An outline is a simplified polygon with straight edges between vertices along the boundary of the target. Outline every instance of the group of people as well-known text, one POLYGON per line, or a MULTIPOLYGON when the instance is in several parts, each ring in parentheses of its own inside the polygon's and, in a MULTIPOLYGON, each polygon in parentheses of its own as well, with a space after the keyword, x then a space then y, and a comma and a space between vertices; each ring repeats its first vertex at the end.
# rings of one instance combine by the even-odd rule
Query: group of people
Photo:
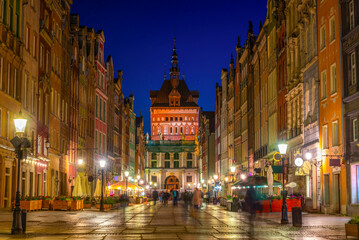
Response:
MULTIPOLYGON (((164 206, 168 205, 168 201, 172 199, 173 201, 173 206, 178 206, 178 200, 180 199, 180 195, 178 190, 173 188, 170 192, 169 190, 158 192, 156 188, 152 193, 152 197, 154 201, 155 206, 158 199, 164 206)), ((188 191, 183 192, 181 196, 182 198, 185 202, 187 204, 193 201, 193 204, 195 208, 199 208, 202 204, 203 192, 196 188, 193 193, 188 191)))

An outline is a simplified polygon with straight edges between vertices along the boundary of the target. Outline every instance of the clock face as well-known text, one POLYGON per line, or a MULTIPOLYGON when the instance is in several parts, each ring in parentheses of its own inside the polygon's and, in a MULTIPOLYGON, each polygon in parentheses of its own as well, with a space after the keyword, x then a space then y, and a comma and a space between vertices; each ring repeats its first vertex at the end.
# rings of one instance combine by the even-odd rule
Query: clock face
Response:
POLYGON ((296 158, 294 163, 295 163, 296 166, 299 167, 303 165, 303 159, 301 158, 296 158))

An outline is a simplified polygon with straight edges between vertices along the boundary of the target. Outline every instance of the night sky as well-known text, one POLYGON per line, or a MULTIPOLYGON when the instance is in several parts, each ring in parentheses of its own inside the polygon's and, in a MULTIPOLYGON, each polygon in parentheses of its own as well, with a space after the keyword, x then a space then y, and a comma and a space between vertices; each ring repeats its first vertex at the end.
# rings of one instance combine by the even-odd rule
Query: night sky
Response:
POLYGON ((173 46, 173 40, 175 36, 181 76, 184 64, 186 82, 191 90, 199 90, 199 105, 206 111, 214 111, 215 105, 215 83, 220 81, 221 68, 229 68, 231 52, 235 57, 235 49, 238 35, 241 39, 241 44, 245 42, 249 19, 253 22, 254 32, 258 34, 259 22, 265 20, 267 0, 220 0, 216 1, 190 0, 106 0, 99 1, 92 0, 74 0, 72 7, 72 13, 79 14, 80 24, 95 28, 95 31, 102 29, 105 35, 105 56, 112 55, 114 62, 115 74, 117 78, 117 70, 123 70, 123 90, 126 97, 132 90, 135 97, 135 111, 138 117, 141 109, 145 120, 145 132, 149 131, 150 119, 150 101, 149 96, 150 90, 159 90, 164 79, 164 64, 168 75, 173 46))

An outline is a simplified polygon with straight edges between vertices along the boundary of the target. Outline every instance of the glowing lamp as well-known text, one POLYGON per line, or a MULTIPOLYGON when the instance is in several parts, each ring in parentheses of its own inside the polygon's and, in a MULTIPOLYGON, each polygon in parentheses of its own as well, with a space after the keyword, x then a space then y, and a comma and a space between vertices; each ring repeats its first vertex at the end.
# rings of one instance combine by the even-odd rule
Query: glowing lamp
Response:
POLYGON ((129 172, 127 171, 124 172, 126 178, 127 177, 129 176, 129 172))
POLYGON ((230 168, 232 173, 236 172, 235 171, 235 166, 233 166, 230 168))
POLYGON ((215 175, 213 176, 216 181, 218 179, 218 175, 215 175))
POLYGON ((305 155, 305 157, 308 161, 309 160, 312 158, 312 154, 309 152, 308 151, 305 155))
POLYGON ((104 160, 100 160, 100 167, 103 168, 105 167, 106 163, 106 161, 104 160))
POLYGON ((246 175, 245 174, 241 174, 240 177, 243 181, 244 180, 246 179, 246 175))
POLYGON ((24 133, 25 131, 27 120, 28 119, 23 118, 20 110, 19 117, 15 119, 14 118, 14 122, 17 134, 18 133, 24 133))
POLYGON ((285 143, 281 144, 278 144, 278 147, 280 154, 286 154, 287 146, 287 144, 283 144, 285 143))
POLYGON ((83 160, 81 159, 79 159, 78 162, 79 165, 82 165, 83 164, 83 160))
POLYGON ((140 175, 137 175, 137 180, 141 179, 140 178, 140 175))

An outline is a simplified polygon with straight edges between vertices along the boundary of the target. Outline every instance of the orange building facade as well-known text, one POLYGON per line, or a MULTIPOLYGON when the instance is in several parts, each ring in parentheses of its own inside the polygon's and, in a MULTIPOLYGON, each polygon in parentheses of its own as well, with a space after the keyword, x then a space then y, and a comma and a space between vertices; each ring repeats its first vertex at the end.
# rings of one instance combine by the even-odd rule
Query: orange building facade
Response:
POLYGON ((346 163, 343 158, 342 109, 341 96, 342 92, 341 87, 341 78, 340 71, 341 67, 340 56, 340 49, 339 10, 338 1, 334 0, 317 0, 318 28, 318 47, 319 88, 319 123, 321 158, 321 172, 320 177, 321 181, 321 212, 328 213, 339 213, 346 214, 347 210, 346 163))

